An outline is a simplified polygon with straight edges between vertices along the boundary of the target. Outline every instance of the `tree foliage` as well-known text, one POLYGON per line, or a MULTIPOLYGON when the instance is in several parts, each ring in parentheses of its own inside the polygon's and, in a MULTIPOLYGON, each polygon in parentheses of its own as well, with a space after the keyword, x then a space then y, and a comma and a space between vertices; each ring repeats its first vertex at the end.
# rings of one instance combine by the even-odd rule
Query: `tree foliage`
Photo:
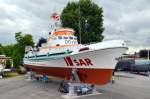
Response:
POLYGON ((25 52, 25 46, 31 45, 29 46, 34 46, 34 44, 33 40, 32 35, 28 34, 23 35, 21 34, 23 33, 19 32, 15 34, 15 38, 17 42, 16 44, 8 45, 4 46, 0 45, 0 50, 1 54, 5 54, 5 55, 13 58, 13 60, 14 64, 12 64, 16 67, 19 66, 22 62, 23 57, 25 52))
POLYGON ((94 3, 90 0, 79 0, 79 2, 69 2, 65 8, 63 10, 61 16, 62 26, 64 27, 73 28, 77 34, 78 38, 79 41, 79 25, 81 29, 82 44, 83 43, 87 43, 100 41, 104 38, 102 34, 103 30, 104 32, 103 21, 103 14, 102 16, 103 11, 101 7, 94 3), (79 23, 79 19, 80 21, 80 26, 79 23))
POLYGON ((25 47, 28 46, 34 46, 34 44, 33 40, 32 35, 28 34, 23 35, 21 34, 23 33, 19 32, 15 34, 15 38, 17 42, 17 43, 14 47, 17 49, 14 51, 17 51, 13 54, 17 54, 15 56, 17 57, 14 57, 14 59, 16 63, 16 65, 21 64, 23 60, 22 60, 25 53, 25 47))
MULTIPOLYGON (((139 52, 139 56, 142 58, 147 58, 148 56, 148 51, 149 51, 150 54, 150 50, 144 50, 140 50, 139 52)), ((149 55, 149 57, 150 57, 150 56, 149 55)))
POLYGON ((0 43, 0 55, 3 54, 2 45, 0 43))
POLYGON ((33 46, 34 44, 33 40, 32 35, 28 34, 24 35, 23 36, 21 32, 19 32, 15 34, 15 38, 17 42, 17 44, 24 46, 33 46))
POLYGON ((6 68, 11 68, 11 64, 10 60, 7 60, 6 63, 6 68))

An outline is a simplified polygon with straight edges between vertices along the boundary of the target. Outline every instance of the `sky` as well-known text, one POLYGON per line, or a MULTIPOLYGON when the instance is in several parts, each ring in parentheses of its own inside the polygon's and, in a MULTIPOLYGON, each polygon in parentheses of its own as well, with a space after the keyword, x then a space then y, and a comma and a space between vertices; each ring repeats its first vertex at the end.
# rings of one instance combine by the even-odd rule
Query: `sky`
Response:
MULTIPOLYGON (((51 14, 56 10, 59 14, 67 4, 70 1, 78 1, 76 0, 0 0, 0 43, 4 45, 11 44, 15 43, 15 33, 18 32, 28 33, 32 34, 35 41, 38 41, 39 38, 47 36, 50 29, 51 20, 50 19, 51 14)), ((122 39, 126 41, 128 45, 128 46, 135 47, 145 47, 150 46, 150 0, 93 0, 93 2, 97 4, 101 7, 103 8, 104 22, 105 31, 103 33, 104 37, 105 35, 105 40, 112 39, 122 39)))

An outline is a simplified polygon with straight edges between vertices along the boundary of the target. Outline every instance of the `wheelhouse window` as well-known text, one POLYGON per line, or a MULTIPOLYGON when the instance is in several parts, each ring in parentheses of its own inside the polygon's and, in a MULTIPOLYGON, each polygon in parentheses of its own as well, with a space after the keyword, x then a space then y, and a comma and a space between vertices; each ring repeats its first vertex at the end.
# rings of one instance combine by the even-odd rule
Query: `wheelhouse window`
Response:
POLYGON ((68 38, 72 40, 73 38, 74 37, 70 37, 68 38))
POLYGON ((64 39, 68 39, 68 37, 64 37, 64 39))
POLYGON ((74 37, 74 40, 77 40, 77 37, 74 37))
POLYGON ((60 36, 58 36, 58 39, 62 39, 62 37, 60 36))

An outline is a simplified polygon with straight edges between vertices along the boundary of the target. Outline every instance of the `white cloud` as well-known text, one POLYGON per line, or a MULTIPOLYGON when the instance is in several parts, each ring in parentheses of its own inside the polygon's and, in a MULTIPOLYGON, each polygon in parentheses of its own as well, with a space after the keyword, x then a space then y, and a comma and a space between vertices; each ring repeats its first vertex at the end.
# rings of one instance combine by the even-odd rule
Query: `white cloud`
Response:
MULTIPOLYGON (((50 16, 53 12, 56 9, 60 14, 66 4, 69 0, 23 0, 25 1, 19 0, 1 0, 0 3, 0 43, 5 44, 15 43, 14 34, 16 32, 22 31, 24 33, 32 33, 33 36, 36 41, 41 37, 47 35, 49 30, 50 20, 50 16)), ((150 21, 149 23, 150 17, 150 1, 148 0, 98 0, 94 0, 92 1, 96 3, 100 6, 103 7, 104 13, 104 25, 105 29, 104 34, 106 39, 114 39, 118 38, 120 39, 129 40, 130 41, 129 45, 132 46, 147 46, 146 43, 146 39, 149 35, 150 38, 150 21)), ((79 1, 77 0, 70 0, 73 1, 79 1)))
POLYGON ((148 0, 131 0, 133 1, 127 0, 110 0, 112 1, 106 0, 95 0, 95 2, 96 2, 103 7, 104 13, 104 23, 105 29, 104 34, 107 40, 108 39, 115 39, 117 38, 126 40, 130 41, 129 45, 138 47, 141 46, 147 46, 146 42, 146 38, 149 37, 150 37, 150 27, 149 29, 150 24, 149 19, 150 21, 150 12, 149 14, 150 8, 150 1, 148 0))

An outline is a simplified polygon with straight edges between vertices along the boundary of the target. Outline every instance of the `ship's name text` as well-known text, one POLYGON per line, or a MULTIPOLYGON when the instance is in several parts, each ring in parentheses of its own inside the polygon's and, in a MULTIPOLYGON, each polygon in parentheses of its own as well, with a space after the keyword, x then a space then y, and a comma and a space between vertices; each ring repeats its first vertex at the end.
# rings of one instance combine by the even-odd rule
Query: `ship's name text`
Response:
POLYGON ((65 63, 66 61, 67 66, 93 66, 93 64, 91 60, 92 59, 87 58, 81 59, 73 59, 70 57, 66 57, 65 59, 64 57, 65 63))

